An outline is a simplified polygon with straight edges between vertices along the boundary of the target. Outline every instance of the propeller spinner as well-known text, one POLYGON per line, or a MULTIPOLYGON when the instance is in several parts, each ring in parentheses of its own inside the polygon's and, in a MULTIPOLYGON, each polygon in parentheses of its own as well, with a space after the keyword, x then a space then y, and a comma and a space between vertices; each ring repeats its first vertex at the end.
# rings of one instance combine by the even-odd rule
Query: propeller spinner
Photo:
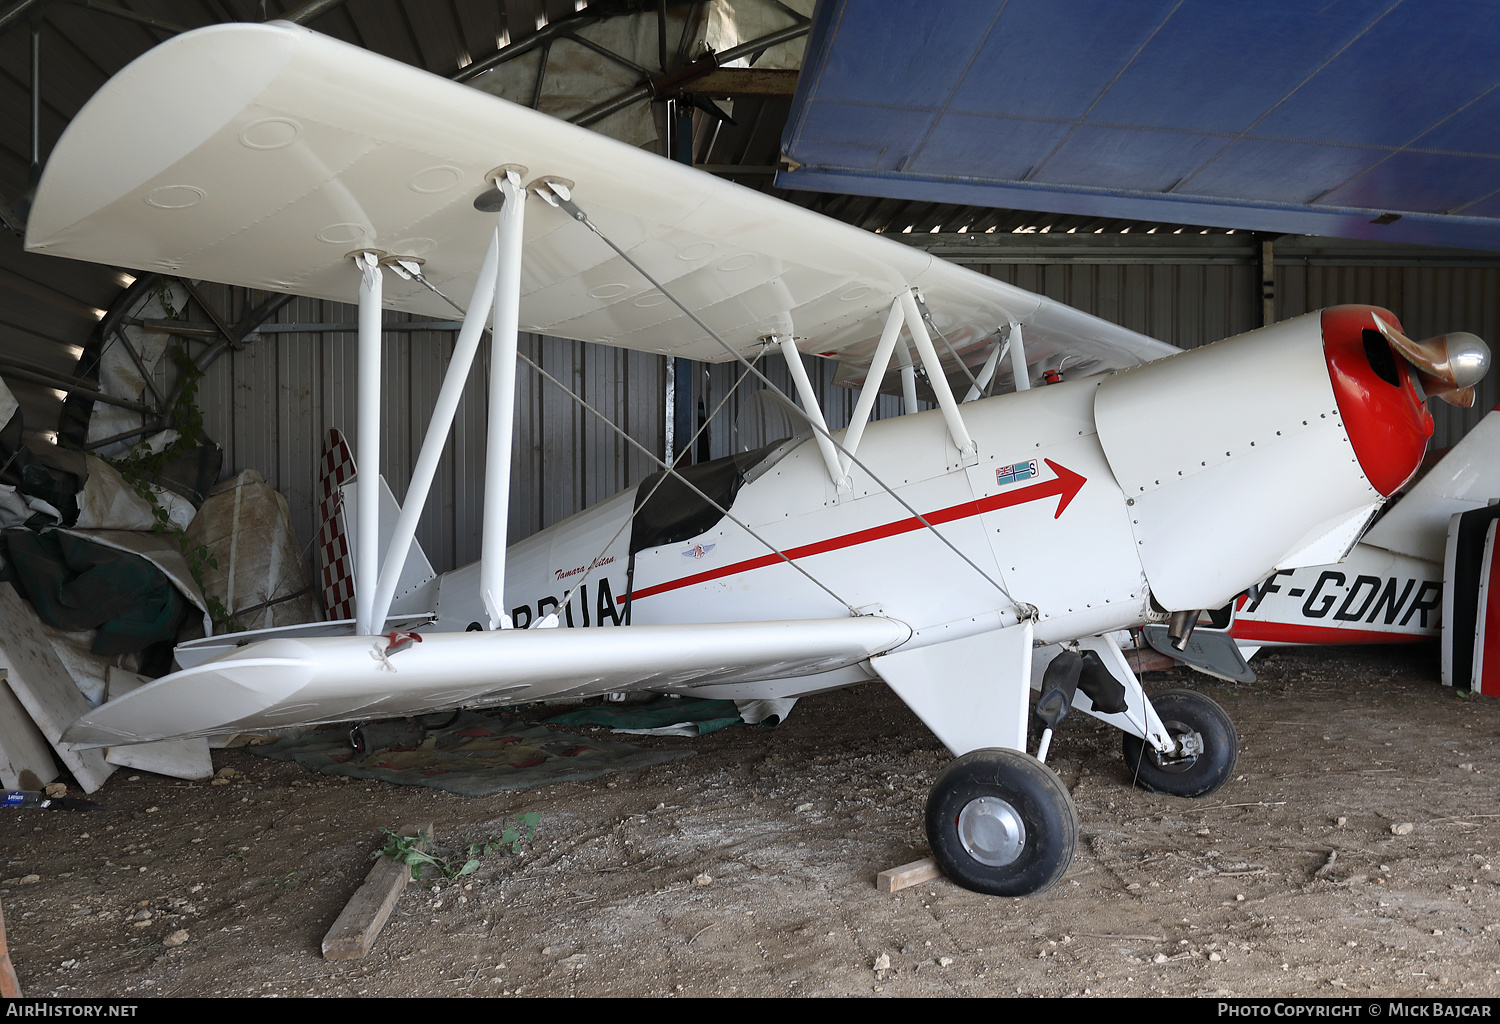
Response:
POLYGON ((1474 387, 1486 374, 1490 361, 1490 350, 1481 338, 1466 332, 1455 332, 1419 341, 1413 341, 1378 315, 1372 314, 1376 326, 1397 352, 1416 370, 1425 393, 1458 407, 1469 408, 1475 404, 1474 387))

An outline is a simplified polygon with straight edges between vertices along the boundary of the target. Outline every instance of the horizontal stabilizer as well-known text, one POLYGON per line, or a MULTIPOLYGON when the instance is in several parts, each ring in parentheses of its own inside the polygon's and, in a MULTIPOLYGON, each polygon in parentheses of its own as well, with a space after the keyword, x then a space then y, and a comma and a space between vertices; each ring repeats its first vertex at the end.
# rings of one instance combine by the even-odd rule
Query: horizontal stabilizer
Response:
POLYGON ((911 637, 910 626, 890 618, 866 616, 842 619, 425 634, 415 641, 383 636, 281 638, 252 643, 212 661, 173 673, 77 719, 63 738, 78 747, 128 744, 272 728, 413 715, 445 709, 527 702, 562 695, 587 696, 633 689, 690 690, 695 686, 798 676, 835 670, 898 647, 911 637))

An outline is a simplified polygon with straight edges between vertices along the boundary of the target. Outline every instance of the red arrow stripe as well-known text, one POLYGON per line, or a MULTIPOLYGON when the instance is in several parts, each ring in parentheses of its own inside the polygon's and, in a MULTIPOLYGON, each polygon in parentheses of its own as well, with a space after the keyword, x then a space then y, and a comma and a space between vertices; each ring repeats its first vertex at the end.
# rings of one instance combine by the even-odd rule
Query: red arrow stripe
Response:
MULTIPOLYGON (((964 502, 925 514, 926 521, 934 526, 1055 496, 1061 497, 1053 519, 1059 518, 1086 481, 1084 477, 1049 460, 1043 459, 1056 475, 1054 479, 999 493, 986 498, 964 502)), ((786 550, 784 555, 794 560, 875 541, 925 528, 918 517, 905 519, 786 550)), ((777 554, 768 554, 635 591, 631 597, 636 600, 781 563, 783 559, 777 554)), ((617 603, 624 604, 626 596, 616 597, 617 603)))

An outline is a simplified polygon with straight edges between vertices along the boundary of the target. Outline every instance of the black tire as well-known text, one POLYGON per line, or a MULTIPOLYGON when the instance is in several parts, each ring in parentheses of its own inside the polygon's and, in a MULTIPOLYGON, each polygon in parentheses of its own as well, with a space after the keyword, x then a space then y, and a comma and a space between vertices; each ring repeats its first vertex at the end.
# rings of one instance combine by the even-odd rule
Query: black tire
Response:
POLYGON ((441 731, 450 727, 456 723, 465 710, 463 707, 447 712, 438 712, 430 714, 416 716, 413 720, 424 732, 434 732, 441 731))
POLYGON ((1239 753, 1237 732, 1229 716, 1216 702, 1196 691, 1175 689, 1150 698, 1153 707, 1170 734, 1175 737, 1199 735, 1204 749, 1198 754, 1178 759, 1164 758, 1142 739, 1129 734, 1123 736, 1124 761, 1135 779, 1146 789, 1174 796, 1199 797, 1213 793, 1231 779, 1239 753))
POLYGON ((991 748, 971 752, 952 762, 933 785, 926 807, 926 828, 934 857, 945 875, 964 888, 995 896, 1022 896, 1043 892, 1064 875, 1076 850, 1079 828, 1077 811, 1069 792, 1055 773, 1027 754, 1007 749, 991 748))

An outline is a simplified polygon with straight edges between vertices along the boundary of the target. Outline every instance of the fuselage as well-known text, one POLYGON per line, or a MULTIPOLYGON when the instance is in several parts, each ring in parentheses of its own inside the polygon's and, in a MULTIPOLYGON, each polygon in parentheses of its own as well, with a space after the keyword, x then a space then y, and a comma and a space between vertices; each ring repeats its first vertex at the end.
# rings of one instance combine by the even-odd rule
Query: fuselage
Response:
MULTIPOLYGON (((963 414, 982 452, 976 465, 961 466, 937 410, 870 424, 851 474, 854 487, 842 493, 834 486, 811 438, 789 441, 745 462, 728 515, 694 535, 630 550, 642 532, 627 522, 659 476, 514 545, 508 554, 507 606, 517 627, 532 624, 556 610, 565 626, 653 624, 838 617, 852 608, 900 618, 922 634, 952 638, 1018 621, 1015 597, 1037 607, 1041 633, 1072 636, 1114 629, 1139 619, 1148 601, 1139 562, 1132 554, 1126 504, 1114 483, 1092 425, 1095 378, 967 404, 963 414), (1075 600, 1058 575, 1085 572, 1090 600, 1075 600), (806 575, 787 563, 772 547, 793 559, 806 575)), ((475 568, 445 576, 439 596, 437 629, 461 628, 478 619, 471 594, 475 568)))
MULTIPOLYGON (((509 549, 506 606, 518 628, 558 615, 561 626, 714 623, 847 616, 851 610, 903 620, 914 629, 910 646, 922 646, 1034 619, 1036 642, 1051 644, 1161 620, 1168 611, 1219 607, 1277 571, 1341 559, 1385 497, 1371 473, 1387 484, 1410 477, 1426 437, 1401 437, 1406 454, 1360 451, 1349 422, 1369 412, 1340 389, 1360 328, 1341 339, 1345 370, 1338 371, 1329 325, 1318 313, 1127 371, 1056 384, 962 405, 962 416, 980 455, 965 466, 938 409, 871 424, 850 467, 850 487, 840 490, 809 437, 695 468, 689 474, 729 515, 672 479, 669 508, 654 492, 660 474, 509 549)), ((440 581, 436 630, 478 629, 477 568, 458 570, 440 581)), ((1375 400, 1421 405, 1404 376, 1375 400)))

